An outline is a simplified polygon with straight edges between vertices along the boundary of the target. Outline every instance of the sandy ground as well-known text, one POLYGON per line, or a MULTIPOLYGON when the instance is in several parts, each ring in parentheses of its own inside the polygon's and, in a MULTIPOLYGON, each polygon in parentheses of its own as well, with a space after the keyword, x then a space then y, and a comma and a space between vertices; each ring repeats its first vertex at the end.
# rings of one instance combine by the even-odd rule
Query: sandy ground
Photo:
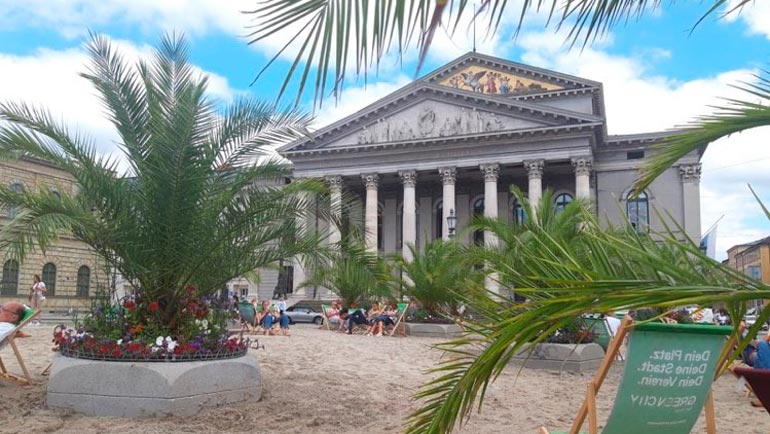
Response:
MULTIPOLYGON (((47 408, 45 402, 46 377, 38 375, 54 354, 50 350, 51 327, 46 326, 28 327, 34 337, 21 340, 21 351, 39 383, 23 387, 0 382, 0 433, 204 433, 237 432, 260 433, 398 433, 406 416, 418 406, 410 397, 428 377, 424 372, 435 365, 441 354, 429 346, 438 340, 419 338, 386 338, 341 335, 307 326, 295 326, 291 337, 276 336, 260 337, 267 350, 250 351, 250 356, 259 358, 266 386, 262 400, 208 410, 190 418, 135 419, 95 418, 47 408)), ((535 433, 542 423, 552 429, 567 429, 584 396, 585 384, 593 374, 554 373, 510 367, 491 387, 481 414, 475 415, 458 433, 535 433)), ((751 407, 747 398, 737 391, 734 378, 724 376, 715 385, 718 433, 745 434, 770 432, 770 417, 764 410, 751 407)), ((600 424, 607 417, 619 381, 620 367, 616 365, 599 393, 600 424)), ((19 371, 9 347, 0 354, 12 371, 19 371)), ((705 433, 705 426, 701 418, 692 433, 705 433)))

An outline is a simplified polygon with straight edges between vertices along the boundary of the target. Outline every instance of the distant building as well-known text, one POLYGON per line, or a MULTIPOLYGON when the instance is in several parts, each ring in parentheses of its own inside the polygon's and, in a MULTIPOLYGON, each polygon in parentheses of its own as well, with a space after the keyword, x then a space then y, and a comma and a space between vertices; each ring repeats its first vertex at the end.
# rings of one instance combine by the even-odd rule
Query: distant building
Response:
POLYGON ((741 271, 747 275, 764 283, 770 283, 770 236, 749 243, 736 245, 728 249, 728 257, 727 261, 728 265, 737 270, 741 271))
MULTIPOLYGON (((446 219, 454 215, 458 231, 457 236, 463 243, 497 243, 480 232, 463 231, 475 216, 483 215, 516 224, 527 218, 509 189, 515 184, 536 204, 546 188, 554 191, 553 202, 558 210, 576 198, 591 200, 598 217, 618 225, 628 221, 640 231, 662 231, 666 227, 659 215, 669 215, 684 231, 677 236, 698 241, 701 235, 699 184, 701 150, 688 153, 667 169, 643 192, 635 196, 632 191, 642 160, 655 152, 651 147, 672 133, 661 132, 627 135, 608 135, 602 83, 470 52, 363 109, 277 151, 293 163, 295 178, 324 178, 330 187, 332 204, 342 203, 343 193, 358 203, 350 212, 363 222, 369 251, 385 254, 401 253, 408 257, 410 244, 421 248, 430 240, 451 237, 446 219)), ((295 288, 305 280, 306 273, 300 260, 293 267, 295 288)), ((324 229, 330 225, 321 218, 311 218, 301 224, 324 229)), ((331 227, 331 242, 341 239, 339 230, 331 227)))
MULTIPOLYGON (((104 264, 96 254, 84 243, 62 233, 58 241, 44 253, 38 249, 28 254, 22 262, 9 258, 6 251, 0 251, 0 261, 2 265, 2 275, 0 275, 0 303, 13 300, 26 302, 34 275, 38 274, 47 286, 46 309, 65 309, 71 307, 80 308, 90 306, 90 298, 99 287, 108 287, 104 264)), ((18 191, 45 189, 50 189, 54 194, 65 193, 72 194, 77 188, 74 180, 69 174, 57 167, 45 162, 29 158, 16 161, 0 161, 0 182, 18 191)), ((6 207, 0 211, 0 227, 4 225, 20 211, 18 209, 6 207)))

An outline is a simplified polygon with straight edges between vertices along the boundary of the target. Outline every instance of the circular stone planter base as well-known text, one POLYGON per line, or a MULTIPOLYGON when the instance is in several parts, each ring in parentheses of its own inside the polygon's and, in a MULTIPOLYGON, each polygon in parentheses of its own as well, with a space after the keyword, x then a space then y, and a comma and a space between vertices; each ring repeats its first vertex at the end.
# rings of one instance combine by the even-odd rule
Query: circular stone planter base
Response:
POLYGON ((418 323, 406 323, 405 325, 407 334, 410 336, 423 337, 448 338, 456 338, 462 336, 462 331, 460 327, 455 324, 440 324, 418 323))
POLYGON ((68 409, 92 416, 140 417, 172 416, 189 416, 197 414, 202 408, 249 400, 255 402, 260 399, 262 391, 261 375, 257 359, 250 355, 232 359, 185 362, 110 362, 78 359, 57 355, 54 359, 47 391, 47 402, 49 407, 68 409))

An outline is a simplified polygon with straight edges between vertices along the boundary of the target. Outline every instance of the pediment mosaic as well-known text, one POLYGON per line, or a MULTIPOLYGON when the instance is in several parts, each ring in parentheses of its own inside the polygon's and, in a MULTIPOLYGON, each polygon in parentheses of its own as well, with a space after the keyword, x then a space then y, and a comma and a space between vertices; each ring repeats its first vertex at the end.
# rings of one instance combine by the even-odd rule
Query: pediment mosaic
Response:
POLYGON ((530 120, 504 116, 497 113, 430 100, 427 100, 388 117, 384 117, 357 130, 354 134, 349 135, 330 145, 329 147, 414 140, 472 134, 487 133, 543 126, 544 124, 530 120))
POLYGON ((440 85, 473 92, 478 93, 494 95, 516 95, 551 91, 563 89, 563 87, 517 75, 504 72, 489 68, 476 65, 471 65, 448 77, 439 82, 440 85))

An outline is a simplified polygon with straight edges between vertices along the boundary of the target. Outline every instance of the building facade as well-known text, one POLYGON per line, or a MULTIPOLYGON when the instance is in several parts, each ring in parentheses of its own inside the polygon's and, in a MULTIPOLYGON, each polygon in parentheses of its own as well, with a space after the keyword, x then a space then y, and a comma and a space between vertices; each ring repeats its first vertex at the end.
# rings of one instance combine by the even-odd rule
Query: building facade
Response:
MULTIPOLYGON (((420 247, 430 240, 449 237, 447 217, 454 213, 462 242, 497 242, 490 237, 462 230, 477 214, 513 222, 526 218, 509 190, 516 185, 535 203, 547 188, 553 191, 557 208, 577 198, 591 199, 597 214, 613 223, 623 223, 627 217, 639 230, 664 230, 654 209, 670 214, 692 240, 700 240, 700 153, 690 153, 662 174, 647 190, 635 198, 630 193, 641 163, 652 151, 649 147, 667 135, 661 132, 618 136, 608 135, 602 83, 473 53, 469 53, 355 113, 316 132, 312 137, 283 146, 278 152, 293 163, 295 178, 323 178, 330 185, 332 206, 339 206, 344 192, 358 201, 369 250, 387 253, 401 252, 409 257, 408 244, 420 247)), ((294 284, 300 284, 305 276, 300 262, 294 264, 294 284)), ((331 228, 330 242, 340 240, 339 229, 331 228)), ((319 220, 300 223, 326 228, 327 223, 319 220)))
MULTIPOLYGON (((27 302, 27 297, 35 274, 40 275, 48 290, 45 305, 46 309, 56 309, 81 308, 90 306, 90 298, 100 286, 106 287, 108 283, 103 263, 87 245, 62 233, 57 242, 43 253, 39 248, 31 252, 21 261, 10 258, 6 251, 0 251, 0 261, 2 265, 2 275, 0 275, 0 303, 12 300, 27 302)), ((26 158, 21 160, 0 162, 0 182, 18 191, 48 189, 56 194, 64 193, 73 194, 77 188, 74 180, 67 173, 56 167, 42 161, 26 158)), ((0 219, 0 226, 4 225, 20 211, 7 207, 1 210, 0 219)))
POLYGON ((728 256, 727 261, 730 267, 742 272, 747 275, 764 283, 770 283, 770 237, 766 237, 747 244, 736 245, 728 249, 728 256))

